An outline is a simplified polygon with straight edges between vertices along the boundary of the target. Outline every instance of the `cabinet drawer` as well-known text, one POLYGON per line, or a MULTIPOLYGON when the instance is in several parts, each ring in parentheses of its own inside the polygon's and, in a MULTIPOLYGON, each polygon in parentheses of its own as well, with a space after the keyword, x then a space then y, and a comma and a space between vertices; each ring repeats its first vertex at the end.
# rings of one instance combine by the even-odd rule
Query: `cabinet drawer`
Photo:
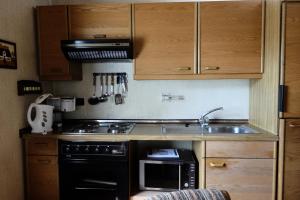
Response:
POLYGON ((246 141, 207 141, 206 144, 206 157, 214 157, 235 158, 275 158, 274 151, 274 147, 275 143, 273 142, 268 142, 246 141))
POLYGON ((27 156, 27 191, 28 199, 33 200, 59 200, 58 168, 58 163, 57 156, 27 156))
POLYGON ((26 141, 26 154, 29 155, 57 155, 58 148, 56 139, 48 138, 31 138, 27 140, 26 141))
POLYGON ((274 163, 274 159, 237 159, 215 158, 210 158, 206 160, 206 188, 217 188, 222 190, 226 190, 230 195, 232 200, 271 200, 273 192, 273 183, 274 163))

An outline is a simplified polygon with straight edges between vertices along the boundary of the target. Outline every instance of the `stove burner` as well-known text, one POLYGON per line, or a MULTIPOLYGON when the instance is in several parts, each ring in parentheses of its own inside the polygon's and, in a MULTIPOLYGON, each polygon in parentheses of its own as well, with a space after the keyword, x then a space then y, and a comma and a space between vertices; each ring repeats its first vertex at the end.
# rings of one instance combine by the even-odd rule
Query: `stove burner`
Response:
POLYGON ((63 129, 63 133, 66 134, 127 134, 131 131, 134 126, 134 123, 100 123, 92 121, 86 122, 84 122, 80 121, 82 122, 77 122, 66 124, 64 128, 63 129))

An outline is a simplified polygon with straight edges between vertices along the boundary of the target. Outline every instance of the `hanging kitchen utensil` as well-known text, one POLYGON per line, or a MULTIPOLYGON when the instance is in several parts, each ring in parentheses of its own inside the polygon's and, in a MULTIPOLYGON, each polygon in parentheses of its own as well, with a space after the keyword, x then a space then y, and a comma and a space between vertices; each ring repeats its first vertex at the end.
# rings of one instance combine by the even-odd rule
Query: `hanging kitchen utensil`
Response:
POLYGON ((93 79, 93 83, 94 91, 93 96, 88 99, 89 104, 91 105, 95 105, 99 103, 99 100, 96 96, 96 77, 94 74, 93 79))
POLYGON ((114 89, 114 75, 112 72, 111 77, 111 95, 114 95, 115 94, 114 89))
POLYGON ((110 96, 109 91, 109 86, 108 81, 109 83, 109 78, 108 74, 105 74, 105 79, 106 93, 103 95, 106 97, 110 96))
POLYGON ((101 73, 100 78, 100 96, 98 98, 100 103, 106 102, 108 100, 106 96, 104 94, 104 85, 103 76, 101 73))
POLYGON ((123 76, 124 78, 125 88, 127 94, 128 92, 128 80, 126 72, 123 76))
POLYGON ((121 78, 120 77, 122 76, 118 75, 117 76, 117 94, 115 94, 115 104, 118 105, 123 103, 123 98, 121 94, 120 93, 120 89, 121 85, 120 87, 121 82, 121 78))

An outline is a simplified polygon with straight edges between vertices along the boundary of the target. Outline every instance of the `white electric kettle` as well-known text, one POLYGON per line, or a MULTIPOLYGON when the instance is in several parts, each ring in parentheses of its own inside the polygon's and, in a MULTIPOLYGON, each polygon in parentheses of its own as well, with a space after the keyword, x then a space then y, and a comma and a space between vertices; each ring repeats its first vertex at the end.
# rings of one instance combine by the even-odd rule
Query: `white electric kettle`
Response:
POLYGON ((35 99, 35 103, 31 103, 28 109, 27 116, 28 123, 29 123, 32 128, 32 133, 40 133, 45 134, 52 131, 53 118, 53 114, 54 106, 47 105, 41 104, 44 100, 53 95, 51 94, 45 94, 35 99))

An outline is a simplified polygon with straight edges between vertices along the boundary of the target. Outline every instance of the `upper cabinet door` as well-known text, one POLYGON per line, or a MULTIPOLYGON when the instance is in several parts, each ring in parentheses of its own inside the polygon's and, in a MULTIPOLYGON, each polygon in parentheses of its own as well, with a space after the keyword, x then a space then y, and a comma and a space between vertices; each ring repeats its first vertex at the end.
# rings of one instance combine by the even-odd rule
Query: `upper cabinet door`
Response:
POLYGON ((263 16, 263 6, 261 0, 249 0, 247 1, 215 2, 201 2, 199 12, 200 29, 199 33, 200 43, 200 57, 199 55, 201 74, 249 74, 262 73, 262 38, 263 16))
POLYGON ((54 79, 48 77, 67 77, 69 74, 69 63, 62 53, 61 48, 61 40, 68 39, 68 31, 67 10, 67 6, 42 6, 37 8, 38 37, 39 47, 39 62, 40 62, 39 66, 41 79, 45 80, 50 79, 54 79))
POLYGON ((105 37, 110 38, 131 38, 131 4, 92 4, 90 5, 75 5, 69 6, 69 21, 70 39, 92 39, 105 37))
POLYGON ((282 73, 282 82, 286 87, 285 108, 285 112, 283 113, 283 117, 288 118, 299 118, 300 116, 300 54, 300 3, 292 2, 284 4, 283 10, 283 36, 282 41, 285 43, 281 46, 283 47, 282 58, 282 64, 283 68, 282 73))
POLYGON ((134 34, 135 68, 135 78, 140 79, 156 79, 156 75, 169 75, 192 74, 196 73, 196 50, 197 12, 197 3, 148 3, 146 4, 135 4, 133 16, 134 23, 133 27, 134 34))

